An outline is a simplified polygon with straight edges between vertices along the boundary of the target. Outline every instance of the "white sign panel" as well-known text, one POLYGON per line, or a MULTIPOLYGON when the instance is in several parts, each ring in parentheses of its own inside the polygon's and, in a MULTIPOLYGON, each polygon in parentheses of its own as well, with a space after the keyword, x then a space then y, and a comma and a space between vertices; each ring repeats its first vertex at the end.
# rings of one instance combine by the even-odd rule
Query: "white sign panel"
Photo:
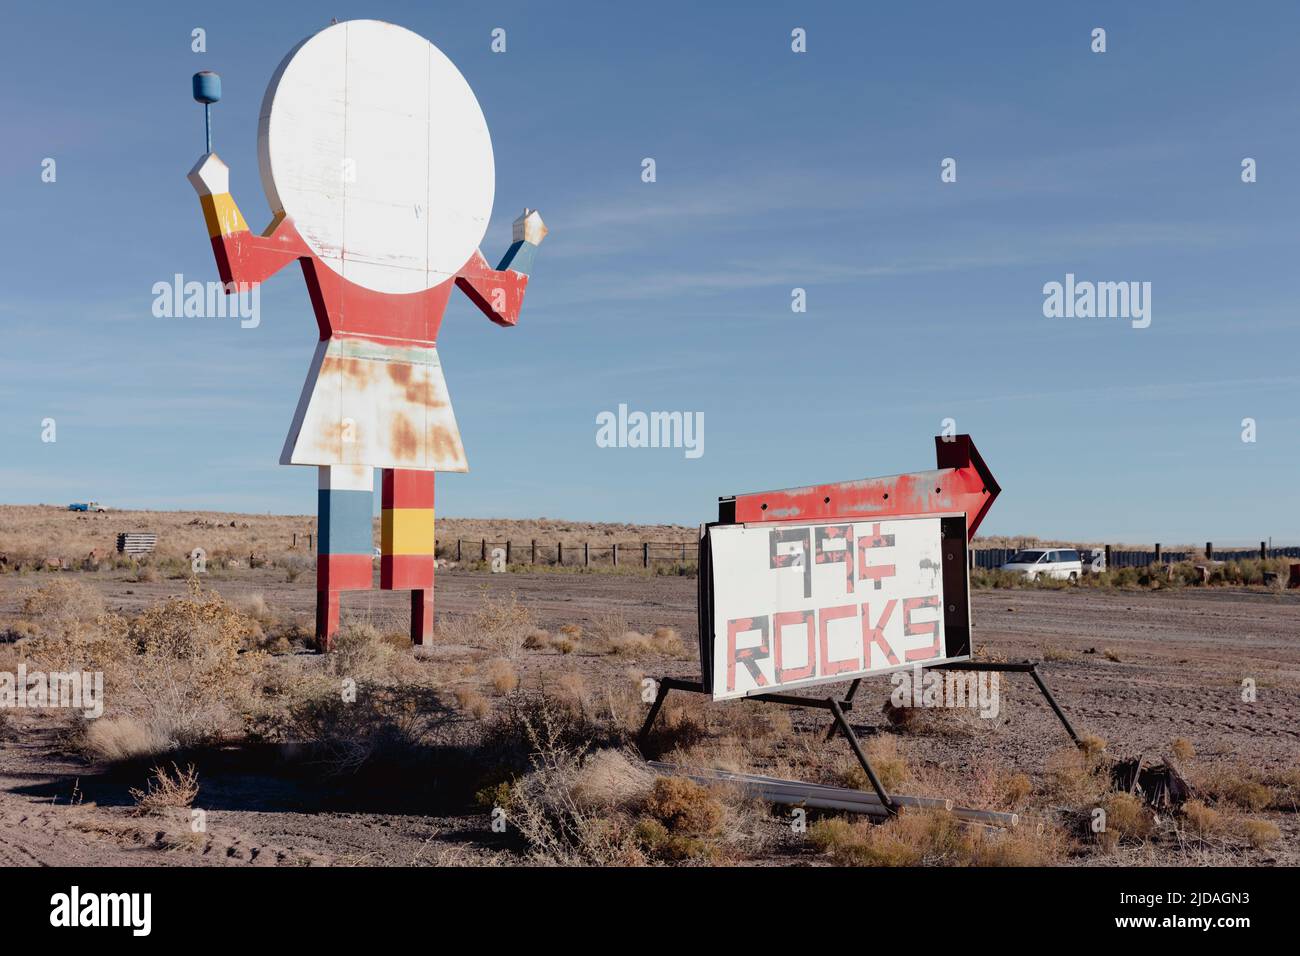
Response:
POLYGON ((828 681, 839 681, 921 662, 935 662, 946 658, 943 547, 940 516, 798 524, 713 525, 709 530, 712 583, 712 691, 715 699, 735 698, 828 681))

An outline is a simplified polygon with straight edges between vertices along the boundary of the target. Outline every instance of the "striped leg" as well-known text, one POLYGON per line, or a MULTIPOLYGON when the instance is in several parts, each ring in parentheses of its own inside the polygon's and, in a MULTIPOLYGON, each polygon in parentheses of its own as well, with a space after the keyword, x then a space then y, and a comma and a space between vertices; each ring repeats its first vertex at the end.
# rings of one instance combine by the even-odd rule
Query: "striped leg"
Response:
POLYGON ((340 593, 345 590, 363 590, 372 588, 373 572, 373 468, 361 466, 321 466, 318 470, 318 533, 316 641, 322 651, 330 651, 339 623, 340 593))
POLYGON ((381 589, 412 590, 411 638, 414 644, 423 645, 431 642, 433 630, 434 545, 434 471, 384 469, 382 473, 381 564, 381 589))

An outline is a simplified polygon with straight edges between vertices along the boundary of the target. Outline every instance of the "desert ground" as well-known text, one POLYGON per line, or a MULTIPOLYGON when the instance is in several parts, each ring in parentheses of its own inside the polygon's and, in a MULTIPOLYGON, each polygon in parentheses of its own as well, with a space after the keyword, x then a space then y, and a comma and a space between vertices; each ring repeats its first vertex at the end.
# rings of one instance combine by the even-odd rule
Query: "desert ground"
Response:
MULTIPOLYGON (((165 533, 189 537, 137 562, 119 562, 102 552, 98 570, 32 570, 12 556, 110 550, 122 518, 0 509, 0 552, 12 555, 0 572, 0 672, 26 667, 103 669, 106 685, 105 716, 89 721, 60 709, 0 711, 0 865, 217 865, 818 864, 1300 865, 1300 592, 1254 587, 1110 587, 978 589, 973 594, 977 657, 989 660, 1034 660, 1087 745, 1077 751, 1026 676, 1003 675, 996 720, 957 711, 892 711, 888 677, 866 680, 850 717, 888 787, 902 794, 951 797, 961 806, 1020 814, 1013 830, 953 824, 940 813, 909 812, 885 825, 810 811, 807 830, 792 825, 791 810, 648 770, 631 744, 647 708, 642 696, 646 677, 698 677, 695 579, 686 565, 591 570, 517 565, 500 574, 469 560, 437 574, 437 640, 415 653, 405 636, 407 595, 376 590, 346 594, 339 651, 323 656, 309 647, 315 587, 304 550, 284 546, 292 519, 188 513, 171 516, 165 533), (1155 811, 1112 785, 1109 760, 1140 756, 1171 761, 1192 786, 1192 800, 1178 812, 1155 811), (267 554, 265 562, 217 561, 197 576, 183 558, 195 546, 217 556, 267 554), (356 702, 338 703, 343 681, 355 684, 356 702), (1110 824, 1099 833, 1088 825, 1098 806, 1110 824), (1243 681, 1253 682, 1255 701, 1243 701, 1243 681)), ((865 786, 843 739, 825 740, 825 713, 674 694, 648 749, 653 756, 684 767, 738 770, 840 785, 865 786)), ((684 540, 690 529, 569 525, 573 539, 684 540)), ((544 538, 537 525, 478 522, 461 526, 465 538, 544 538)))

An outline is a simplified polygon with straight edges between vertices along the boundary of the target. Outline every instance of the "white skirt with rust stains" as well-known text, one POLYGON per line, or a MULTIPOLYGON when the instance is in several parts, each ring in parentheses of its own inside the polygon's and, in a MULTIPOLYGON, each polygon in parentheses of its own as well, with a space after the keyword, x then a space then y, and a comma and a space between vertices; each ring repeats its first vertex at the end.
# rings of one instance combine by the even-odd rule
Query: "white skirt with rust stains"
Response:
POLYGON ((281 464, 318 465, 361 465, 384 468, 467 472, 468 467, 436 348, 381 344, 370 340, 337 336, 318 344, 282 454, 281 464))

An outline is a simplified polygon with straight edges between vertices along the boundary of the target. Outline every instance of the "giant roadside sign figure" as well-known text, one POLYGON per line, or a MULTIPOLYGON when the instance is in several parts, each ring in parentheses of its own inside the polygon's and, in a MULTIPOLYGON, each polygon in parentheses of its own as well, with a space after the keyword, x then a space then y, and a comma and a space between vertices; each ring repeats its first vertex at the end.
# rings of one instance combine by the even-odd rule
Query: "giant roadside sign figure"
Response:
MULTIPOLYGON (((437 333, 454 286, 499 326, 516 325, 535 252, 547 231, 537 211, 527 210, 514 222, 512 244, 495 270, 479 249, 491 213, 495 182, 492 146, 484 115, 466 80, 448 58, 422 36, 387 22, 356 20, 331 25, 296 45, 274 71, 261 106, 258 140, 260 174, 274 218, 260 234, 252 233, 230 193, 228 167, 210 147, 188 176, 199 198, 223 283, 258 283, 295 260, 303 269, 320 336, 282 452, 281 463, 319 468, 316 639, 327 650, 338 626, 340 592, 373 586, 372 520, 374 468, 382 469, 381 588, 412 591, 412 640, 424 644, 432 635, 434 571, 434 472, 469 469, 436 348, 437 333)), ((195 76, 194 95, 207 108, 220 97, 219 78, 209 73, 195 76)))

